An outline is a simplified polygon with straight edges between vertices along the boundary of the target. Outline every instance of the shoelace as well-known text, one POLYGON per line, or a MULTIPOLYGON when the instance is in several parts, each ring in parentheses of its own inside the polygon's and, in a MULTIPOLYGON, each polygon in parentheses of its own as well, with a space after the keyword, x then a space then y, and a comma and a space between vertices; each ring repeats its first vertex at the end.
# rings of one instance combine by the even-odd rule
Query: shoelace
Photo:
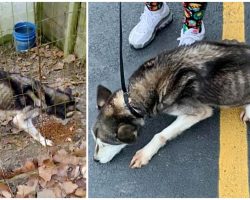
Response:
POLYGON ((200 36, 199 35, 192 32, 193 30, 194 29, 189 29, 189 30, 185 32, 185 33, 181 35, 182 36, 176 39, 180 41, 180 44, 178 45, 188 45, 194 43, 196 41, 200 40, 200 36))

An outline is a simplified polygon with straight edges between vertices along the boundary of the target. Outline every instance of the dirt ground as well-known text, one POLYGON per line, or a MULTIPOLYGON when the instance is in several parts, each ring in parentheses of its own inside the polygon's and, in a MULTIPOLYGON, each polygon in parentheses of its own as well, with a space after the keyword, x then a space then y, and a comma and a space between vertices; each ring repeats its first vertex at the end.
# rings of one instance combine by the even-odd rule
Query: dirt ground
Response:
POLYGON ((55 117, 42 113, 33 122, 36 127, 49 139, 51 139, 54 143, 53 147, 44 147, 33 139, 26 133, 15 128, 10 119, 0 123, 0 196, 7 197, 84 197, 86 193, 86 140, 85 129, 86 125, 85 116, 85 102, 86 96, 85 85, 85 61, 79 59, 73 54, 64 58, 63 52, 54 46, 50 45, 45 45, 39 48, 39 53, 36 47, 27 52, 18 54, 12 46, 0 46, 0 69, 10 72, 18 72, 33 78, 39 80, 39 61, 41 67, 42 83, 47 84, 54 88, 65 89, 67 86, 71 88, 82 112, 77 112, 68 120, 60 120, 55 117), (70 174, 74 172, 74 175, 70 174))

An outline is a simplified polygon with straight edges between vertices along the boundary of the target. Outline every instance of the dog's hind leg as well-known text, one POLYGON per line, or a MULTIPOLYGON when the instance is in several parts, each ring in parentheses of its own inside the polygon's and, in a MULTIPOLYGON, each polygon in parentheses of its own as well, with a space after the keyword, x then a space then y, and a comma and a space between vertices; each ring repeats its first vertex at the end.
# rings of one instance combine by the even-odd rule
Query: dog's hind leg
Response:
POLYGON ((136 153, 131 162, 130 165, 131 168, 139 168, 142 166, 147 164, 153 156, 157 153, 160 148, 164 146, 166 142, 171 140, 182 133, 184 131, 200 121, 205 119, 211 116, 212 114, 212 108, 208 107, 209 106, 205 106, 203 107, 198 109, 195 113, 196 114, 189 115, 185 114, 181 115, 180 114, 174 122, 162 131, 154 136, 152 140, 144 147, 136 153))
POLYGON ((44 146, 52 146, 53 144, 54 143, 50 140, 44 138, 40 133, 34 126, 31 119, 39 115, 38 109, 36 109, 30 110, 30 107, 26 107, 23 111, 21 111, 14 117, 13 122, 18 128, 23 130, 28 133, 36 140, 42 144, 44 146))

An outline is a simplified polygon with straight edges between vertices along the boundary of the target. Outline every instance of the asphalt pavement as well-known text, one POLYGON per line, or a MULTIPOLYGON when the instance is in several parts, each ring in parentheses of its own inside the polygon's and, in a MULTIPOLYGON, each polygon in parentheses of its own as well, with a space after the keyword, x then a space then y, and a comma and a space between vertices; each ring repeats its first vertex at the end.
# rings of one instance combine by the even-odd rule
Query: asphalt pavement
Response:
MULTIPOLYGON (((215 110, 214 115, 210 118, 197 124, 177 138, 170 142, 155 155, 148 165, 140 169, 130 169, 129 164, 136 151, 146 145, 154 135, 169 125, 176 118, 163 115, 153 118, 147 119, 146 124, 140 131, 140 136, 137 143, 127 147, 109 163, 105 164, 100 164, 93 161, 94 142, 90 132, 98 112, 96 108, 96 88, 98 84, 104 85, 113 91, 120 88, 119 65, 119 8, 118 3, 89 3, 89 36, 88 86, 89 152, 89 197, 188 197, 192 198, 197 197, 218 197, 218 168, 219 146, 219 111, 215 110)), ((179 37, 181 28, 183 13, 181 3, 167 3, 174 14, 174 20, 169 26, 158 33, 154 41, 147 48, 140 50, 136 50, 130 47, 128 41, 128 37, 131 30, 137 23, 144 7, 143 3, 122 3, 123 35, 123 48, 125 75, 127 79, 142 63, 166 49, 172 49, 178 46, 177 38, 179 37)), ((204 20, 206 31, 206 40, 220 40, 222 36, 222 3, 209 3, 207 9, 204 20)), ((246 24, 246 31, 249 31, 250 20, 246 24)), ((246 18, 250 19, 250 13, 246 12, 246 18)), ((250 8, 248 3, 245 9, 250 8)), ((249 35, 245 37, 249 41, 249 35)))

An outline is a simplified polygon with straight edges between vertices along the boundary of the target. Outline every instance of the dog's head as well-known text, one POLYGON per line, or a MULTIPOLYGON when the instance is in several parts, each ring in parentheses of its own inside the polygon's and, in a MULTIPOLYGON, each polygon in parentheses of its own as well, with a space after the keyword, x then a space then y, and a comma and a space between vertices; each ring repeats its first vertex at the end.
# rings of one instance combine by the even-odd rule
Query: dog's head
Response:
POLYGON ((140 125, 144 123, 143 119, 139 119, 132 115, 129 110, 126 106, 123 97, 123 91, 119 90, 113 93, 108 89, 103 86, 99 85, 97 89, 97 105, 99 110, 99 114, 97 118, 96 122, 93 128, 93 135, 96 142, 94 157, 94 161, 98 161, 101 163, 107 163, 127 145, 135 142, 137 137, 137 132, 140 125))
POLYGON ((72 117, 75 111, 79 110, 77 107, 77 103, 73 95, 72 96, 72 91, 70 88, 66 88, 64 91, 57 89, 57 90, 50 88, 47 87, 45 90, 45 99, 47 107, 47 113, 50 114, 54 115, 62 119, 64 119, 72 117))

